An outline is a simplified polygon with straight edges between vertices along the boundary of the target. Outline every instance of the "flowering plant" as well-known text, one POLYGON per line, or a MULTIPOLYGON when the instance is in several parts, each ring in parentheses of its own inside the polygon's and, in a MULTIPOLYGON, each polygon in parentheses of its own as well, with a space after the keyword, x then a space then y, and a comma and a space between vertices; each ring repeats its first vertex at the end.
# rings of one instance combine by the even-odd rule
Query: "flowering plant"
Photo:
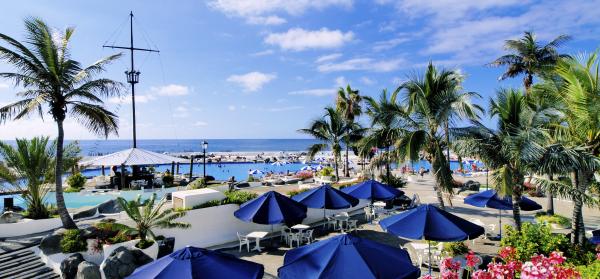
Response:
POLYGON ((300 171, 296 173, 295 177, 296 177, 303 180, 313 178, 313 173, 310 171, 300 171))

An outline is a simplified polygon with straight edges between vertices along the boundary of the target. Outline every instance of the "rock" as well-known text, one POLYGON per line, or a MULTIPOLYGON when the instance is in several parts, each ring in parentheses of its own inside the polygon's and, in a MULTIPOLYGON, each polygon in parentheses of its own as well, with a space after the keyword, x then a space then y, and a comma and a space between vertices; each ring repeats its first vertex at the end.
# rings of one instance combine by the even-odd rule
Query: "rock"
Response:
POLYGON ((22 219, 23 219, 23 215, 16 213, 12 211, 6 211, 0 215, 0 224, 11 223, 15 223, 22 219))
POLYGON ((123 247, 119 247, 112 252, 101 265, 100 267, 104 274, 106 279, 119 279, 124 278, 131 274, 138 267, 146 264, 154 260, 140 250, 136 249, 131 249, 123 247))
POLYGON ((99 266, 91 262, 86 261, 79 263, 77 270, 76 279, 101 279, 101 274, 99 266))
POLYGON ((85 261, 83 257, 80 253, 74 253, 63 261, 60 266, 61 274, 62 274, 62 278, 67 279, 75 279, 77 275, 78 269, 79 264, 85 261))
POLYGON ((116 199, 113 199, 102 203, 97 206, 99 213, 103 213, 112 214, 121 212, 122 210, 116 199))
POLYGON ((285 183, 286 182, 281 179, 278 179, 274 181, 273 184, 276 185, 284 185, 285 183))
POLYGON ((97 228, 93 226, 91 226, 81 229, 82 236, 86 239, 92 239, 97 237, 98 235, 98 230, 97 228))
POLYGON ((461 190, 466 191, 479 191, 480 185, 482 185, 478 182, 471 180, 468 181, 463 184, 463 185, 461 190))
POLYGON ((55 231, 50 235, 43 238, 42 239, 40 243, 39 248, 45 255, 50 255, 58 253, 61 253, 61 249, 60 242, 62 239, 63 235, 66 230, 62 228, 55 231))
POLYGON ((83 210, 78 212, 73 215, 73 219, 76 220, 86 218, 94 217, 96 214, 98 210, 98 207, 96 206, 85 210, 83 210))
POLYGON ((238 183, 237 184, 236 182, 235 187, 240 188, 245 188, 250 186, 251 185, 247 182, 243 181, 238 183))

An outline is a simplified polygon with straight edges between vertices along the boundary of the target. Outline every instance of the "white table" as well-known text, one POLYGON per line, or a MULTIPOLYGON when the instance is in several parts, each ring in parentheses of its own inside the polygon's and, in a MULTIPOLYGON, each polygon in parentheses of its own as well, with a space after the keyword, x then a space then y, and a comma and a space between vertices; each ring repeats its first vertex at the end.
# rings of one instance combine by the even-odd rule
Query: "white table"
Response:
POLYGON ((261 249, 264 247, 260 247, 260 240, 268 235, 268 232, 260 231, 256 231, 252 232, 245 236, 248 238, 252 238, 256 239, 256 244, 252 251, 256 251, 261 252, 261 249))
POLYGON ((381 201, 380 201, 373 203, 373 206, 378 207, 385 207, 386 205, 386 203, 381 201))
POLYGON ((310 228, 310 226, 303 224, 297 224, 291 227, 291 229, 293 229, 297 230, 301 233, 302 233, 304 229, 305 230, 310 228))

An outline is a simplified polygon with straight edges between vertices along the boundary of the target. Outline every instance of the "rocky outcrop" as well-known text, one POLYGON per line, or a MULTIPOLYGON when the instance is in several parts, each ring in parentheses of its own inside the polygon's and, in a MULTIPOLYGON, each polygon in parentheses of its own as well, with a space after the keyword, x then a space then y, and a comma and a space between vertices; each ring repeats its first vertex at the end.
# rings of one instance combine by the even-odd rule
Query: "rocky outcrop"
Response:
POLYGON ((63 235, 65 231, 64 229, 59 229, 55 231, 50 235, 46 236, 42 239, 40 243, 39 248, 45 255, 50 255, 58 253, 61 253, 61 249, 60 242, 62 239, 63 235))
POLYGON ((61 273, 63 279, 75 279, 77 275, 78 269, 79 264, 85 261, 83 257, 80 253, 74 253, 63 261, 60 266, 61 273))
POLYGON ((101 279, 101 274, 99 266, 93 263, 86 261, 79 263, 77 270, 76 279, 101 279))
POLYGON ((12 211, 4 211, 0 216, 0 224, 11 223, 15 223, 22 219, 23 219, 23 215, 12 211))
POLYGON ((100 267, 104 274, 106 279, 118 279, 125 278, 131 274, 138 267, 146 264, 152 262, 152 258, 147 255, 140 250, 136 249, 131 249, 123 247, 119 247, 111 253, 101 265, 100 267))
POLYGON ((112 199, 104 202, 98 205, 81 211, 74 214, 73 217, 75 220, 89 218, 96 216, 98 214, 112 214, 121 212, 122 210, 116 199, 112 199))

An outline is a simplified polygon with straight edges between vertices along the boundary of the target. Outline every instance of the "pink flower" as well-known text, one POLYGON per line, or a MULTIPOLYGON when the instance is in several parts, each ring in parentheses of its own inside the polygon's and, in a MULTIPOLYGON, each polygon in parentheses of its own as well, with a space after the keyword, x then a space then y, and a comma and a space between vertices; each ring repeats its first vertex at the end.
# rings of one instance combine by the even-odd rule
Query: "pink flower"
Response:
POLYGON ((477 257, 476 256, 472 250, 470 250, 466 256, 466 263, 467 267, 471 268, 471 269, 480 264, 480 259, 477 257))
POLYGON ((494 279, 494 278, 491 273, 488 272, 483 270, 478 270, 474 272, 472 276, 472 279, 494 279))
POLYGON ((435 278, 428 274, 426 275, 421 277, 421 279, 433 279, 435 278))

